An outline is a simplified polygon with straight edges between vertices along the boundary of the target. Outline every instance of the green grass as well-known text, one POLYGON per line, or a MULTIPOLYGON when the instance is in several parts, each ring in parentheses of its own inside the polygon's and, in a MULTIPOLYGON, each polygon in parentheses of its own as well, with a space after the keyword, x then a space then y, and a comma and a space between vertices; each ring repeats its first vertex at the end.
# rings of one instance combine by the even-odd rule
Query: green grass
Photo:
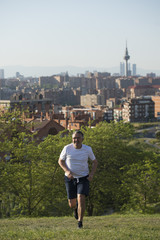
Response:
POLYGON ((146 123, 132 123, 133 126, 137 129, 142 129, 145 128, 143 129, 153 127, 160 126, 160 122, 148 122, 146 123))
POLYGON ((6 219, 0 219, 0 240, 50 240, 54 239, 59 240, 67 239, 72 240, 82 240, 80 239, 90 240, 94 239, 101 240, 103 239, 108 240, 128 240, 132 239, 137 240, 160 240, 160 215, 118 215, 114 214, 110 216, 92 217, 84 217, 84 229, 77 229, 77 224, 76 220, 72 217, 42 218, 28 218, 6 219))

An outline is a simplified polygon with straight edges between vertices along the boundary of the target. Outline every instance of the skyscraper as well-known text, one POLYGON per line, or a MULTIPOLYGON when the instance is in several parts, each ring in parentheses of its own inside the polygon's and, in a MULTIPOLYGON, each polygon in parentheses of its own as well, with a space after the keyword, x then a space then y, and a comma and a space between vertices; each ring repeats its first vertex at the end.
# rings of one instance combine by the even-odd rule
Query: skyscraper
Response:
POLYGON ((4 69, 0 69, 0 79, 4 79, 4 69))
POLYGON ((136 64, 132 64, 132 75, 135 76, 136 76, 136 64))
POLYGON ((126 78, 128 75, 128 61, 130 58, 129 53, 128 55, 127 42, 126 45, 126 49, 124 59, 126 62, 126 78))
POLYGON ((124 62, 120 62, 120 76, 124 76, 125 74, 125 67, 124 62))

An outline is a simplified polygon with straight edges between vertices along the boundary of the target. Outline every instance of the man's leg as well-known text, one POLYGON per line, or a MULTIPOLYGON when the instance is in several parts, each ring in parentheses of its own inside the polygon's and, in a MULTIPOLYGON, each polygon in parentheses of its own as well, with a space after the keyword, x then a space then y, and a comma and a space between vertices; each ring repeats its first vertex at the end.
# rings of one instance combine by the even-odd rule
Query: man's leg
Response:
POLYGON ((72 180, 74 179, 69 179, 69 178, 65 176, 65 184, 67 193, 68 203, 70 208, 74 209, 74 216, 77 220, 78 219, 77 206, 77 190, 76 181, 72 180))
POLYGON ((77 200, 77 198, 73 198, 75 199, 68 199, 68 201, 69 207, 74 209, 78 206, 76 206, 77 200))
POLYGON ((77 206, 77 198, 73 198, 75 199, 68 199, 68 203, 70 207, 70 208, 74 209, 74 215, 75 219, 79 220, 78 219, 78 213, 77 209, 78 211, 77 206))
POLYGON ((82 223, 83 219, 83 218, 85 210, 85 195, 81 194, 78 194, 78 221, 81 221, 82 223))
POLYGON ((87 178, 87 177, 82 179, 81 180, 77 185, 77 191, 78 207, 78 228, 82 228, 83 226, 83 224, 82 223, 85 211, 85 199, 87 195, 88 197, 89 193, 89 182, 87 178))

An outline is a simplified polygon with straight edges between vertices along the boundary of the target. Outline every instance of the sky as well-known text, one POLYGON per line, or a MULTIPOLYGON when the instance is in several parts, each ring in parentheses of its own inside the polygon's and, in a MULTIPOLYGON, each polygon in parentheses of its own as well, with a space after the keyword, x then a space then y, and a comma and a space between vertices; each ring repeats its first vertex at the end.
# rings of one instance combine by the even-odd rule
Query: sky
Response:
POLYGON ((11 66, 48 67, 59 67, 70 66, 88 68, 86 67, 101 68, 109 68, 117 66, 123 61, 127 41, 131 64, 136 63, 138 68, 160 70, 160 0, 65 0, 0 0, 0 68, 11 66))

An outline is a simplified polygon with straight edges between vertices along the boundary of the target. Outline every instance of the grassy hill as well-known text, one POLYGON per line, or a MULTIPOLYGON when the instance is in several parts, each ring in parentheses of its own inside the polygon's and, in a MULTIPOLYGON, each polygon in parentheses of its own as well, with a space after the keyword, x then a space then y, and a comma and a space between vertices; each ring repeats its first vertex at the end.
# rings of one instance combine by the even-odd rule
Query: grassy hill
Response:
POLYGON ((0 240, 50 240, 54 239, 59 240, 67 239, 72 240, 82 240, 80 239, 90 240, 94 239, 95 240, 103 239, 108 240, 128 240, 132 239, 137 240, 160 240, 160 215, 120 215, 114 214, 110 216, 92 217, 84 217, 84 229, 77 229, 77 224, 76 220, 72 217, 43 218, 28 218, 6 219, 0 219, 0 240))

